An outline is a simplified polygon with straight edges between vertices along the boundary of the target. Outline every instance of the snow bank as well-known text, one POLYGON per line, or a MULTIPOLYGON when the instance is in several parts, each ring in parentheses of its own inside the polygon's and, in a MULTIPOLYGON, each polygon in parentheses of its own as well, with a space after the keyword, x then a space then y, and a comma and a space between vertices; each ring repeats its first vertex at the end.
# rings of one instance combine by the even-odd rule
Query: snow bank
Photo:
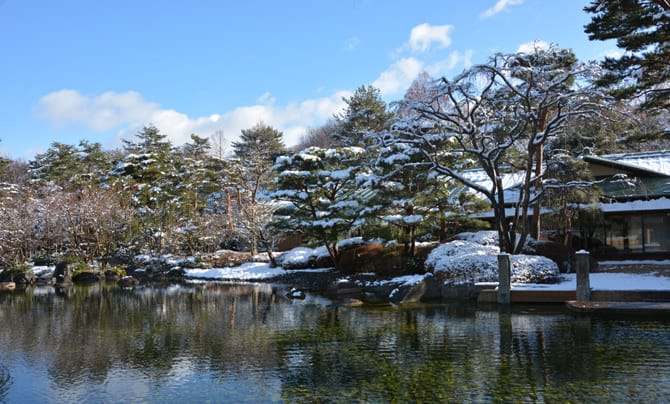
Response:
POLYGON ((251 280, 267 279, 285 274, 287 271, 280 267, 272 268, 266 263, 259 263, 251 262, 235 267, 203 269, 187 269, 185 276, 191 278, 222 279, 251 280))
MULTIPOLYGON (((268 263, 250 262, 234 267, 203 269, 187 269, 185 275, 188 278, 220 279, 233 280, 256 280, 267 279, 287 274, 289 271, 279 267, 272 268, 268 263)), ((303 270, 298 272, 324 272, 330 270, 328 267, 323 269, 303 270)))
MULTIPOLYGON (((485 231, 486 232, 468 233, 461 234, 459 239, 441 245, 433 250, 429 255, 425 263, 427 270, 433 273, 438 280, 445 283, 454 284, 485 282, 493 282, 498 280, 498 264, 497 255, 500 251, 496 244, 495 232, 485 231)), ((559 270, 557 264, 545 257, 524 255, 511 255, 511 281, 518 283, 555 283, 559 276, 559 270)))

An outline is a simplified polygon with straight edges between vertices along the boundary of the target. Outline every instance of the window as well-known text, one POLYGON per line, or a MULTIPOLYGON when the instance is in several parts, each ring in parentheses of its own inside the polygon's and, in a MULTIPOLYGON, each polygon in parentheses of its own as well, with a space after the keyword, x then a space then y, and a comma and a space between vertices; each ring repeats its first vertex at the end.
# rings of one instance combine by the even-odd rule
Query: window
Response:
POLYGON ((666 252, 670 251, 670 213, 664 213, 660 214, 626 215, 611 215, 606 218, 606 224, 604 229, 604 235, 605 243, 608 247, 616 249, 617 252, 624 253, 637 253, 666 252))

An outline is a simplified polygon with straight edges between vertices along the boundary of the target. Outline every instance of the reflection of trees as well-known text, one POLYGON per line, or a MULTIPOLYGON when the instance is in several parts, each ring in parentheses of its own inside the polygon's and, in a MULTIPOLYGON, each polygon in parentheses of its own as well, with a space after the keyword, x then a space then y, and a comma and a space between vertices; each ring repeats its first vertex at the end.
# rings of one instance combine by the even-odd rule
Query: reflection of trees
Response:
POLYGON ((0 363, 0 401, 3 401, 5 397, 8 392, 12 382, 12 379, 8 369, 0 363))
POLYGON ((37 362, 48 358, 48 370, 51 378, 59 387, 66 387, 72 383, 103 382, 115 364, 136 369, 156 379, 167 377, 178 362, 186 355, 194 362, 208 364, 214 371, 235 371, 242 367, 267 368, 277 363, 272 345, 272 331, 282 319, 268 318, 268 313, 285 302, 267 285, 211 285, 162 287, 127 290, 99 285, 73 288, 67 300, 52 293, 19 293, 2 296, 0 342, 5 350, 25 352, 29 361, 37 362))
MULTIPOLYGON (((31 367, 46 366, 52 384, 59 390, 82 384, 104 385, 120 369, 128 369, 130 374, 160 385, 185 372, 235 388, 281 388, 280 398, 288 402, 342 401, 349 402, 477 402, 592 401, 606 390, 610 401, 629 401, 654 394, 663 397, 670 393, 662 371, 658 374, 644 362, 670 361, 670 324, 601 320, 539 310, 505 312, 476 310, 473 306, 423 306, 411 308, 372 307, 354 308, 288 301, 267 285, 208 284, 142 288, 129 291, 100 285, 73 288, 66 299, 55 295, 52 288, 18 293, 0 294, 0 352, 10 358, 18 352, 31 367), (623 386, 611 393, 612 386, 623 386)), ((0 363, 0 402, 13 382, 0 363)))

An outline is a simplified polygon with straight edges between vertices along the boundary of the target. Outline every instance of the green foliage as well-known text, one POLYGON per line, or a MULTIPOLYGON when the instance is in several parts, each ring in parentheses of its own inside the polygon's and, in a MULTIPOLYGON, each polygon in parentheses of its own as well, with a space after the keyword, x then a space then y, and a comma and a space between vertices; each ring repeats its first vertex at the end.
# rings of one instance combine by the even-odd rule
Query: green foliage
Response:
POLYGON ((554 152, 547 161, 544 199, 546 206, 552 209, 553 213, 547 216, 547 223, 550 228, 557 231, 557 235, 565 246, 569 245, 573 223, 582 209, 580 206, 598 201, 599 193, 593 183, 593 179, 586 162, 575 158, 569 155, 558 152, 554 152))
POLYGON ((288 203, 276 216, 277 225, 281 228, 300 232, 306 241, 325 245, 337 266, 340 257, 337 243, 362 225, 367 208, 366 203, 369 194, 359 187, 360 177, 369 174, 361 164, 365 157, 363 148, 349 147, 330 149, 312 147, 295 154, 278 158, 275 167, 277 191, 271 195, 274 199, 288 203))
POLYGON ((57 142, 53 142, 47 151, 36 155, 34 160, 30 161, 28 170, 32 179, 43 183, 50 182, 62 187, 74 187, 78 188, 99 184, 105 174, 111 167, 111 160, 109 154, 102 151, 100 143, 91 143, 82 139, 78 146, 69 145, 57 142))
POLYGON ((592 14, 591 20, 584 28, 590 40, 616 40, 618 47, 626 51, 624 55, 619 57, 608 57, 601 63, 607 72, 597 81, 600 85, 610 88, 615 96, 622 98, 642 97, 641 108, 646 109, 668 109, 670 105, 670 45, 668 41, 670 37, 670 5, 667 1, 657 0, 592 0, 590 5, 583 9, 592 14))
POLYGON ((117 276, 121 278, 126 276, 127 275, 126 270, 118 266, 115 266, 108 268, 105 270, 114 272, 117 276))
POLYGON ((2 273, 5 275, 10 274, 22 274, 27 272, 32 269, 31 268, 28 264, 23 263, 19 264, 15 264, 11 265, 5 269, 2 273))
POLYGON ((258 163, 259 161, 267 161, 271 162, 284 150, 283 133, 262 122, 258 122, 253 128, 242 130, 239 142, 233 142, 232 146, 235 154, 239 159, 245 163, 258 163))
POLYGON ((351 97, 343 99, 347 106, 346 110, 341 114, 335 116, 336 123, 339 125, 338 131, 333 134, 338 144, 342 146, 351 146, 364 147, 372 142, 367 135, 370 133, 379 133, 387 129, 393 114, 388 112, 386 103, 382 100, 380 90, 368 84, 368 86, 360 86, 351 97))

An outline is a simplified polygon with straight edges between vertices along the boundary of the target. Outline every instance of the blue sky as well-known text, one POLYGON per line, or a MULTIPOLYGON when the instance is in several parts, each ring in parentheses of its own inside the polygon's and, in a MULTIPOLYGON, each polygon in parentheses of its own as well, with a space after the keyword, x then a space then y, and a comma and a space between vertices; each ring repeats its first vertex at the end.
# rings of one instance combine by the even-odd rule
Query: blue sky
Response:
POLYGON ((613 43, 590 42, 582 28, 591 18, 583 10, 589 0, 480 0, 467 2, 454 0, 306 0, 182 1, 126 0, 104 1, 72 0, 0 0, 0 155, 28 160, 47 149, 53 141, 76 145, 82 139, 101 143, 107 149, 121 146, 120 138, 131 139, 143 125, 154 124, 177 145, 189 140, 191 132, 205 137, 222 130, 228 140, 233 142, 243 130, 261 121, 283 131, 288 146, 297 143, 308 127, 317 127, 343 108, 342 98, 350 95, 359 86, 370 83, 380 89, 386 102, 401 98, 415 76, 424 69, 435 77, 451 77, 474 63, 485 62, 494 52, 515 52, 537 40, 573 49, 580 60, 593 60, 618 51, 613 43))

